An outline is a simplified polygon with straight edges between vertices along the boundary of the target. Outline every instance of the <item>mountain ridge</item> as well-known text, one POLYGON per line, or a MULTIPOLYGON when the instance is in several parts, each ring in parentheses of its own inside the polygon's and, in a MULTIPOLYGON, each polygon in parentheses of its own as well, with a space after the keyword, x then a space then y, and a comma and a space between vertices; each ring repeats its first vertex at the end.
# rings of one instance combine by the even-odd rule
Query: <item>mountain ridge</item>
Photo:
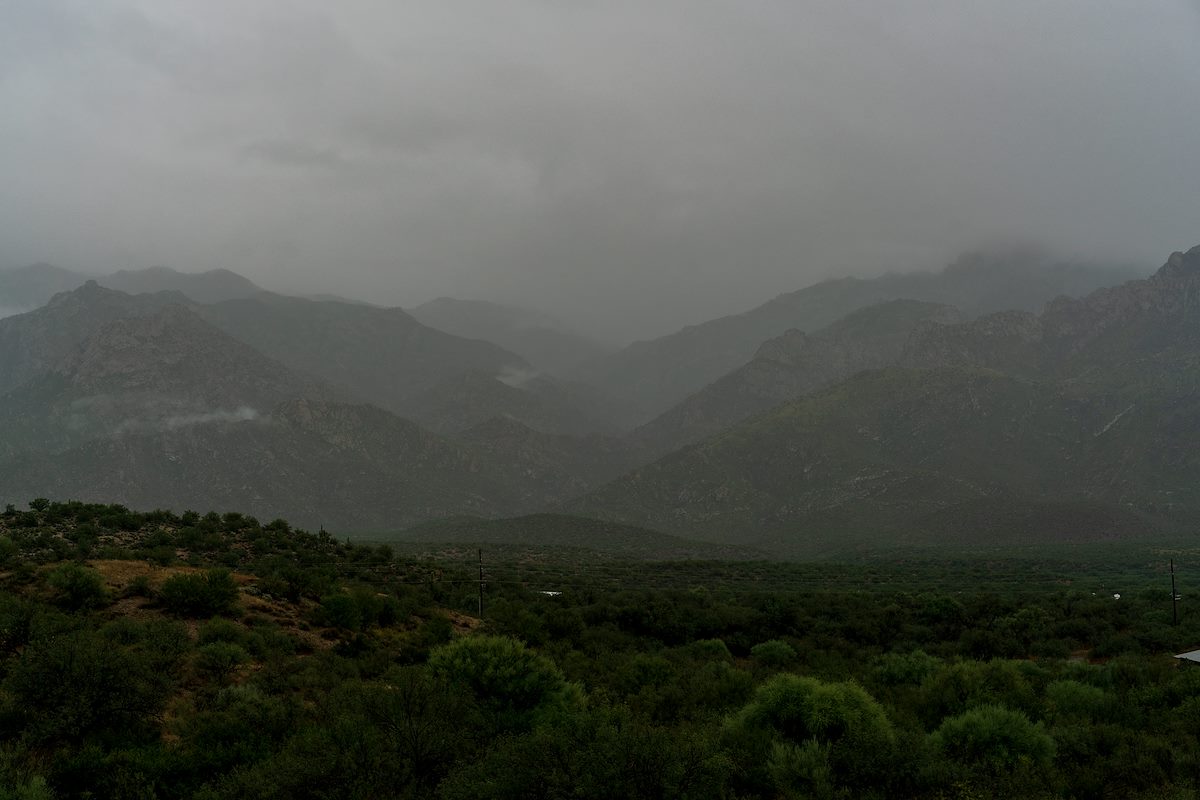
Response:
POLYGON ((969 254, 937 272, 887 274, 877 278, 845 278, 817 283, 776 297, 748 311, 711 320, 650 341, 635 342, 613 356, 590 363, 576 372, 576 377, 614 393, 630 408, 629 424, 641 425, 751 359, 758 346, 790 329, 813 330, 822 328, 860 308, 898 298, 949 304, 971 316, 1011 308, 1034 311, 1061 294, 1083 294, 1117 280, 1134 276, 1134 270, 1055 261, 1039 251, 1017 249, 990 255, 985 253, 969 254))
POLYGON ((1200 429, 1200 410, 1194 402, 1200 379, 1200 249, 1175 254, 1151 277, 1096 291, 1080 299, 1055 301, 1039 316, 1010 311, 956 324, 924 323, 898 366, 868 371, 774 409, 632 472, 566 506, 568 510, 718 541, 738 541, 795 550, 885 539, 894 543, 923 538, 935 529, 949 539, 992 528, 987 515, 1018 508, 1010 538, 1038 530, 1058 538, 1088 536, 1076 527, 1089 518, 1106 531, 1127 535, 1200 522, 1200 458, 1190 446, 1200 429))
POLYGON ((614 350, 571 330, 557 319, 547 314, 522 308, 484 301, 441 297, 407 310, 425 325, 459 336, 493 342, 521 356, 537 369, 555 375, 568 375, 581 364, 611 354, 614 350))

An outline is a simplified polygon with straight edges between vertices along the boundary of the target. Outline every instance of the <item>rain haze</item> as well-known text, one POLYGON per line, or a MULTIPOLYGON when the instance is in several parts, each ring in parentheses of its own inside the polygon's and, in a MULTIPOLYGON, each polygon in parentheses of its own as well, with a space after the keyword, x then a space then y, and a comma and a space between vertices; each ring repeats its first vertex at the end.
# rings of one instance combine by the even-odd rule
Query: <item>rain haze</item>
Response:
POLYGON ((417 2, 8 0, 0 9, 0 265, 15 266, 41 260, 89 273, 162 264, 185 271, 230 268, 271 289, 342 295, 409 307, 441 295, 524 304, 551 311, 595 335, 618 341, 661 334, 831 276, 939 267, 963 250, 998 241, 1034 241, 1069 254, 1158 265, 1170 251, 1200 242, 1200 11, 1194 2, 821 2, 417 2))

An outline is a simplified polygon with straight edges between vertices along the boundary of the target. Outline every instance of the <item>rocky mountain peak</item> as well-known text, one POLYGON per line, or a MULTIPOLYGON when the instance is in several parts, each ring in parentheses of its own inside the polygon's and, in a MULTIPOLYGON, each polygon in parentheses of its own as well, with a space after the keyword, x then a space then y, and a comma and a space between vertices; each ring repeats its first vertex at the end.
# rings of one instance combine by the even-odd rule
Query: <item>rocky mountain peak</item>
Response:
POLYGON ((47 304, 52 307, 58 307, 95 301, 101 299, 119 297, 124 293, 102 287, 95 279, 89 279, 77 288, 55 294, 47 304))
POLYGON ((286 398, 298 396, 327 396, 327 390, 312 380, 297 375, 244 344, 224 334, 182 305, 169 305, 147 315, 122 318, 103 326, 73 353, 59 363, 55 371, 67 377, 79 391, 107 393, 151 393, 158 398, 172 398, 172 402, 197 402, 268 408, 286 398))
POLYGON ((1177 251, 1171 254, 1166 263, 1159 269, 1157 276, 1161 278, 1170 278, 1189 277, 1200 275, 1200 244, 1189 249, 1186 253, 1177 251))
MULTIPOLYGON (((195 349, 206 345, 204 338, 206 325, 188 310, 178 305, 169 305, 151 315, 116 320, 104 327, 64 363, 63 370, 78 380, 92 379, 114 374, 157 370, 190 357, 195 349)), ((78 291, 87 291, 86 285, 78 291)))

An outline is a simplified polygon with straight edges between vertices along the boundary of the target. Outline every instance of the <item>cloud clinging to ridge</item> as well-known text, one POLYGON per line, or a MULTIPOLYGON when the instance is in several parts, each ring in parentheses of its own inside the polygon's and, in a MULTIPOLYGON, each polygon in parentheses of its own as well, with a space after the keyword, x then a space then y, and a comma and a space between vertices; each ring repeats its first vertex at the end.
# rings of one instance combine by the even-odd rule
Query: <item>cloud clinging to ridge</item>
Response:
POLYGON ((874 3, 561 2, 405 2, 279 0, 160 3, 153 0, 13 0, 0 8, 0 224, 5 258, 100 270, 164 263, 184 269, 228 267, 268 286, 348 294, 409 305, 443 293, 546 306, 612 336, 647 335, 745 306, 826 275, 939 265, 979 241, 1018 236, 1093 255, 1160 261, 1168 251, 1200 242, 1200 162, 1192 152, 1200 134, 1200 14, 1184 0, 1102 5, 1086 0, 874 3))

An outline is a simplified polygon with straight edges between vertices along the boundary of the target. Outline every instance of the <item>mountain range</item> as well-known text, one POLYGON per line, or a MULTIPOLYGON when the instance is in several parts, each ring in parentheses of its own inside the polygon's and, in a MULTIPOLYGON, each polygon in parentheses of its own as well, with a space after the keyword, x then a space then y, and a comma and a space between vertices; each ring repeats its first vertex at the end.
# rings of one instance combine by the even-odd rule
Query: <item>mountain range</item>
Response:
POLYGON ((1007 311, 964 323, 921 322, 894 367, 866 372, 773 409, 628 474, 568 506, 574 511, 719 541, 734 541, 801 553, 856 543, 994 542, 999 526, 1009 540, 1077 540, 1182 531, 1200 520, 1200 455, 1194 445, 1200 432, 1200 255, 1200 247, 1173 255, 1153 277, 1097 291, 1080 300, 1057 299, 1040 315, 1007 311))
POLYGON ((1058 296, 1076 296, 1138 276, 1138 269, 1059 261, 1032 247, 968 254, 938 272, 891 274, 869 279, 853 278, 826 281, 777 297, 750 311, 715 319, 654 340, 634 343, 614 355, 582 365, 573 376, 610 392, 631 415, 625 420, 633 426, 649 421, 707 385, 749 361, 762 343, 794 329, 812 331, 828 326, 856 310, 898 298, 951 305, 969 316, 1008 309, 1039 311, 1046 302, 1058 296))
POLYGON ((442 297, 410 309, 409 313, 425 325, 457 336, 493 342, 521 356, 535 368, 553 375, 567 375, 579 365, 611 355, 616 350, 572 331, 562 322, 547 314, 499 304, 442 297))
POLYGON ((122 270, 106 275, 89 275, 42 263, 11 270, 0 270, 0 317, 37 308, 47 303, 54 295, 79 288, 91 280, 102 286, 130 294, 140 294, 175 291, 196 302, 207 303, 255 295, 263 290, 241 275, 225 269, 219 269, 198 273, 183 273, 164 267, 155 267, 139 270, 122 270))
MULTIPOLYGON (((34 496, 114 501, 136 507, 229 508, 352 532, 400 530, 438 519, 455 519, 437 535, 515 536, 531 524, 547 537, 560 528, 586 540, 588 530, 705 541, 687 552, 718 553, 712 546, 794 555, 907 544, 1080 541, 1176 532, 1200 520, 1200 461, 1193 446, 1200 426, 1200 248, 1174 255, 1151 277, 1127 281, 1129 270, 1091 270, 1024 251, 964 259, 939 272, 823 282, 753 309, 615 353, 579 341, 551 319, 483 304, 436 301, 413 310, 272 294, 229 272, 194 281, 167 270, 117 274, 130 293, 87 281, 32 310, 0 321, 0 502, 22 502, 34 496), (564 513, 595 522, 479 522, 541 512, 564 513)), ((21 274, 60 279, 60 272, 42 269, 21 274)))
POLYGON ((952 306, 911 300, 894 300, 852 312, 846 317, 810 335, 793 329, 762 344, 749 362, 714 381, 650 422, 634 431, 631 438, 651 454, 664 454, 718 432, 760 412, 863 371, 893 365, 902 355, 909 337, 921 322, 952 322, 964 320, 964 315, 952 306))
POLYGON ((382 409, 363 403, 346 389, 293 370, 212 326, 176 296, 159 294, 133 297, 89 284, 35 312, 0 321, 0 342, 10 343, 31 329, 64 330, 54 322, 63 314, 94 305, 98 314, 124 304, 127 316, 77 331, 77 342, 26 381, 0 396, 0 421, 5 431, 0 452, 0 482, 6 499, 41 493, 85 499, 112 498, 135 507, 235 507, 268 517, 288 511, 303 525, 328 523, 359 529, 396 528, 437 517, 466 512, 487 515, 521 512, 563 500, 568 495, 529 491, 527 482, 467 448, 382 409))

